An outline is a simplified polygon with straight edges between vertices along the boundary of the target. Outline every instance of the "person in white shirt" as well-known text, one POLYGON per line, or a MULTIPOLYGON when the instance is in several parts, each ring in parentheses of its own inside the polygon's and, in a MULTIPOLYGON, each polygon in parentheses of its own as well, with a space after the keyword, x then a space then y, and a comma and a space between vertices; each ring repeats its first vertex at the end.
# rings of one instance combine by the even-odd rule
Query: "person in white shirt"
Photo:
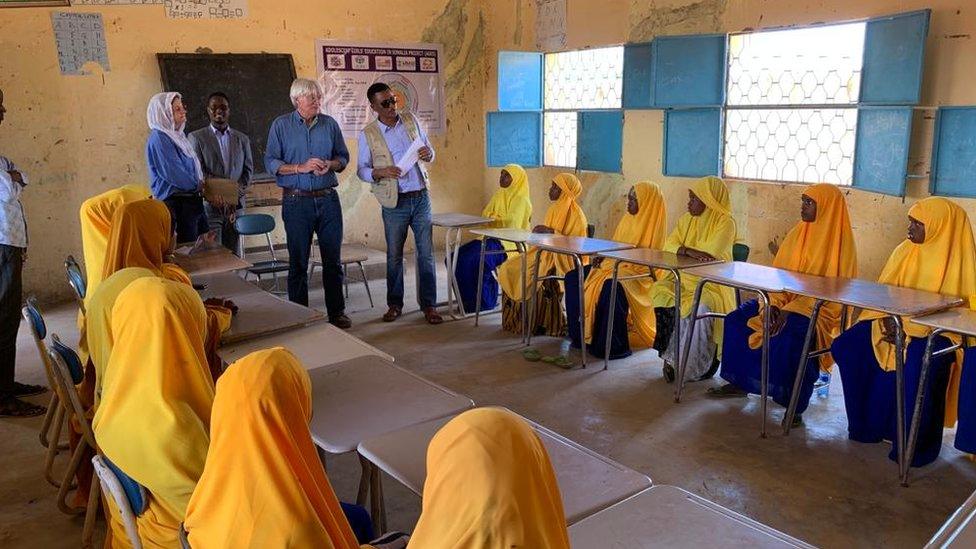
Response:
MULTIPOLYGON (((26 259, 27 241, 27 229, 23 206, 20 201, 21 192, 28 182, 27 177, 8 159, 0 154, 0 417, 30 417, 46 413, 46 408, 22 400, 18 397, 40 394, 46 391, 46 387, 22 384, 15 381, 16 341, 20 323, 20 309, 22 305, 22 266, 26 259)), ((0 125, 6 113, 2 90, 0 90, 0 125)))

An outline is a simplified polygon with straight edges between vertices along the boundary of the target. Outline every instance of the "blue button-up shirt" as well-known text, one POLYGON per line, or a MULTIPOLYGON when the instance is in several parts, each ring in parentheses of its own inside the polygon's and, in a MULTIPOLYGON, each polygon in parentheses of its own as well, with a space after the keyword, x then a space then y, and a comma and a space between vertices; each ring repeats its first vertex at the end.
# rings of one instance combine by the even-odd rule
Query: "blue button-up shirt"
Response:
POLYGON ((224 167, 226 171, 230 171, 230 153, 229 149, 230 145, 230 130, 229 126, 222 130, 219 129, 212 125, 210 126, 218 143, 224 167))
POLYGON ((175 193, 195 192, 199 190, 200 183, 193 158, 184 154, 168 135, 158 130, 152 130, 147 141, 146 153, 151 189, 154 199, 165 200, 175 193))
MULTIPOLYGON (((413 142, 399 116, 396 123, 392 126, 388 126, 379 121, 379 127, 383 135, 394 161, 398 162, 413 142)), ((372 175, 372 158, 365 132, 361 132, 358 139, 358 150, 357 175, 364 181, 370 183, 374 182, 372 175)), ((407 173, 402 174, 398 181, 399 192, 403 193, 424 189, 423 177, 419 165, 415 164, 407 173)), ((422 127, 418 124, 418 136, 431 151, 433 155, 433 150, 422 127)))
POLYGON ((333 169, 323 175, 317 176, 312 173, 283 175, 277 173, 281 166, 288 164, 302 164, 314 156, 323 160, 339 159, 345 167, 349 160, 349 154, 338 123, 330 116, 319 114, 311 126, 307 126, 297 111, 276 118, 270 127, 265 159, 265 165, 268 172, 275 175, 278 186, 287 189, 310 191, 336 187, 339 182, 333 169))

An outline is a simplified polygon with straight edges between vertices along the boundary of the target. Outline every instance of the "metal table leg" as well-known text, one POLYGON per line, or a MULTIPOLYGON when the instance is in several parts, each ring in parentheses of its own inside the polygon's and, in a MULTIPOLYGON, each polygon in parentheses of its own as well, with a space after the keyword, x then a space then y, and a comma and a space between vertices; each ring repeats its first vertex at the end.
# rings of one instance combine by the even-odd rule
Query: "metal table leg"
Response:
POLYGON ((615 260, 613 271, 609 308, 610 313, 608 318, 605 345, 604 370, 608 370, 612 334, 614 325, 615 307, 617 292, 619 269, 621 261, 615 260))
POLYGON ((526 305, 525 301, 526 297, 527 287, 526 273, 527 269, 527 249, 524 243, 515 243, 520 255, 520 277, 522 289, 522 304, 521 308, 522 332, 522 343, 526 342, 528 336, 529 324, 526 305))
MULTIPOLYGON (((675 322, 673 331, 676 344, 674 352, 675 362, 680 365, 681 359, 684 355, 681 348, 681 302, 682 294, 681 289, 680 272, 677 270, 672 270, 675 279, 674 286, 675 304, 674 308, 675 322)), ((679 384, 675 396, 675 403, 680 399, 680 388, 683 381, 683 373, 678 382, 679 384)), ((691 313, 697 316, 697 304, 691 313)))
POLYGON ((581 257, 576 254, 571 254, 578 273, 578 285, 579 311, 579 327, 581 347, 581 363, 583 368, 587 367, 586 359, 587 351, 585 337, 585 316, 584 289, 584 284, 585 280, 583 267, 581 257))
POLYGON ((898 451, 899 477, 904 477, 906 467, 905 458, 906 454, 905 419, 904 364, 905 335, 901 318, 893 315, 892 318, 897 328, 896 337, 896 400, 897 416, 896 420, 898 451))
POLYGON ((481 237, 481 244, 479 256, 479 267, 477 283, 476 301, 475 320, 475 326, 478 326, 480 314, 482 292, 484 287, 483 282, 484 268, 485 254, 486 238, 483 234, 481 237))
POLYGON ((815 333, 816 325, 822 305, 824 304, 824 300, 816 300, 813 307, 810 318, 810 323, 807 330, 801 355, 799 364, 795 378, 791 395, 791 399, 786 413, 784 416, 782 425, 784 436, 789 434, 798 404, 799 395, 799 391, 802 384, 803 375, 809 359, 810 347, 815 333))
POLYGON ((766 428, 768 409, 768 389, 769 367, 769 349, 771 316, 770 305, 770 300, 767 291, 759 291, 758 293, 764 306, 763 319, 762 355, 761 364, 761 413, 762 417, 761 432, 761 438, 767 438, 766 428))
POLYGON ((908 486, 908 479, 917 444, 918 432, 920 428, 921 410, 924 403, 926 384, 932 358, 949 352, 953 352, 960 347, 955 345, 933 354, 932 349, 935 338, 940 336, 945 330, 935 329, 928 335, 920 373, 919 383, 905 450, 905 462, 904 471, 900 471, 902 486, 908 486))
MULTIPOLYGON (((527 313, 529 325, 526 335, 526 345, 530 347, 533 329, 532 323, 534 319, 538 281, 538 276, 541 256, 541 252, 537 252, 533 265, 532 278, 533 281, 531 291, 531 296, 527 296, 524 292, 522 296, 523 300, 522 306, 525 310, 526 299, 528 299, 529 307, 527 313)), ((527 290, 527 281, 523 277, 523 292, 527 290)))
MULTIPOLYGON (((697 311, 700 303, 704 285, 710 281, 706 278, 702 278, 697 285, 693 300, 690 319, 689 333, 678 363, 678 368, 674 398, 676 403, 680 401, 687 364, 687 358, 690 352, 691 341, 693 336, 698 317, 697 311)), ((678 296, 676 294, 676 307, 678 311, 678 316, 676 326, 680 323, 681 319, 680 314, 680 301, 677 301, 678 296)), ((679 338, 675 344, 681 346, 681 341, 679 338)))

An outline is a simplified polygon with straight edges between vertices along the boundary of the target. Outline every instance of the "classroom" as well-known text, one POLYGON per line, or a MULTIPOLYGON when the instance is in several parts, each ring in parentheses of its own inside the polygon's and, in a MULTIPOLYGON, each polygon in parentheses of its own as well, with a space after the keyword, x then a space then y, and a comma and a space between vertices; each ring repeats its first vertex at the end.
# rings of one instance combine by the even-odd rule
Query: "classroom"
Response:
POLYGON ((971 85, 976 48, 976 5, 967 0, 407 0, 395 3, 294 0, 0 0, 0 439, 0 546, 17 548, 264 547, 408 548, 813 547, 976 547, 976 365, 976 89, 971 85))

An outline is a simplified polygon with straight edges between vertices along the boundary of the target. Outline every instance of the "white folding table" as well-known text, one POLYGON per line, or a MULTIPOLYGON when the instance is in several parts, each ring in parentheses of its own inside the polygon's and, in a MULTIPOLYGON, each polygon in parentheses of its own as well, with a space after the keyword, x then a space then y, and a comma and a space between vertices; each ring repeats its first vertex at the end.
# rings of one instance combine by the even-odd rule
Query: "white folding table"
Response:
POLYGON ((325 322, 319 322, 310 325, 279 333, 269 335, 222 347, 218 350, 218 354, 226 364, 230 364, 254 351, 279 346, 287 348, 299 359, 307 370, 363 356, 374 355, 393 362, 393 357, 343 330, 325 322))
POLYGON ((445 245, 445 257, 447 262, 448 278, 447 301, 448 313, 455 319, 466 317, 455 274, 457 259, 462 233, 465 228, 480 226, 493 222, 491 218, 460 213, 440 213, 432 215, 432 225, 446 228, 445 245))

